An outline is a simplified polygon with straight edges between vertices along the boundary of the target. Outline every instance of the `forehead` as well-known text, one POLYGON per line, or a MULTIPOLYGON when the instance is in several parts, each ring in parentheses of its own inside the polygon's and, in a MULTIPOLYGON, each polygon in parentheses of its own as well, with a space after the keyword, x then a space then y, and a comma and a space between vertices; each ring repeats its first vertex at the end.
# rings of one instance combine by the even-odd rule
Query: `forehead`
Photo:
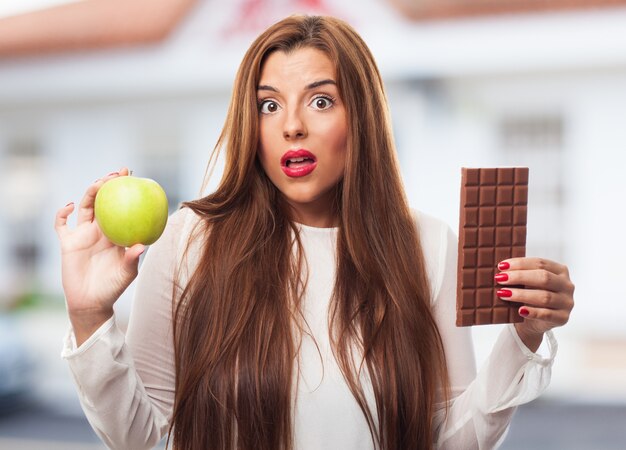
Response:
POLYGON ((261 84, 269 84, 283 82, 297 83, 299 81, 307 83, 319 78, 327 78, 334 79, 336 73, 334 65, 326 53, 318 49, 310 47, 305 47, 289 52, 285 52, 281 50, 272 52, 266 59, 262 67, 260 76, 261 84))

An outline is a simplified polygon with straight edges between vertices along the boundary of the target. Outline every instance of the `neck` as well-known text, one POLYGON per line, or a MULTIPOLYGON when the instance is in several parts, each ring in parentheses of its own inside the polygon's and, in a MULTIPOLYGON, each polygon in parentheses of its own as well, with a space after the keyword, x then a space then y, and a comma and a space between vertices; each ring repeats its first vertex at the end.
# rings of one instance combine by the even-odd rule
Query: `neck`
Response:
POLYGON ((304 225, 319 228, 332 228, 338 226, 339 222, 338 215, 334 208, 330 207, 328 202, 323 205, 319 203, 303 204, 296 204, 289 203, 292 213, 293 220, 304 225))

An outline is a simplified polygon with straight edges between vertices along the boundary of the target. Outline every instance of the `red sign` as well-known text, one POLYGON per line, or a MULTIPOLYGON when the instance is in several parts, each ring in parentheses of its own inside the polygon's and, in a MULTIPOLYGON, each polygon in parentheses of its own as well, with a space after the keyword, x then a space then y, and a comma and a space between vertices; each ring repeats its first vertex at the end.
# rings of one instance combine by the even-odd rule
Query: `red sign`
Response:
POLYGON ((292 14, 300 13, 326 15, 333 15, 332 8, 328 6, 324 0, 243 0, 240 3, 230 25, 226 28, 225 33, 228 36, 235 34, 246 33, 258 33, 277 21, 292 14))

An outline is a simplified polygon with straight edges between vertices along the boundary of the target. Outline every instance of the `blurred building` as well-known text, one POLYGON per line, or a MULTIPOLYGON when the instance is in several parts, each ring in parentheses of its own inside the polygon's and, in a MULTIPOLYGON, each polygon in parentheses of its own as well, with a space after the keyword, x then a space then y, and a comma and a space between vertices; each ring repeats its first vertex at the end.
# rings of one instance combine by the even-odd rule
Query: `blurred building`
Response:
MULTIPOLYGON (((387 85, 399 154, 409 198, 414 206, 445 219, 456 229, 461 166, 529 165, 530 179, 528 254, 545 256, 568 264, 577 287, 577 305, 569 326, 558 332, 564 338, 553 392, 601 398, 618 395, 626 400, 626 388, 621 381, 626 373, 626 289, 621 281, 626 211, 622 197, 626 195, 626 125, 626 6, 624 1, 540 1, 418 2, 414 0, 238 0, 233 2, 174 0, 150 1, 109 1, 89 0, 0 19, 0 198, 0 282, 4 287, 0 301, 7 305, 29 290, 61 296, 59 249, 52 225, 56 210, 70 201, 78 201, 88 183, 126 165, 138 175, 155 178, 165 187, 173 210, 180 201, 199 195, 208 159, 224 121, 236 68, 250 42, 265 26, 293 12, 332 14, 347 20, 362 34, 377 59, 387 85)), ((491 341, 495 328, 475 329, 478 344, 491 341)))

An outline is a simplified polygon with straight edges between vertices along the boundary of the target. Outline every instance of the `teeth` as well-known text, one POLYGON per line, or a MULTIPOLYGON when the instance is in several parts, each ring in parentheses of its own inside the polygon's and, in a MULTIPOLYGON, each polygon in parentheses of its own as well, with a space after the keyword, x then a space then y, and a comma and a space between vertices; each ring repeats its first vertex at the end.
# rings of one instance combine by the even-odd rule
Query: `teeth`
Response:
POLYGON ((296 158, 291 158, 286 161, 286 165, 288 168, 290 164, 298 163, 306 161, 313 161, 309 158, 305 157, 298 157, 296 158))

